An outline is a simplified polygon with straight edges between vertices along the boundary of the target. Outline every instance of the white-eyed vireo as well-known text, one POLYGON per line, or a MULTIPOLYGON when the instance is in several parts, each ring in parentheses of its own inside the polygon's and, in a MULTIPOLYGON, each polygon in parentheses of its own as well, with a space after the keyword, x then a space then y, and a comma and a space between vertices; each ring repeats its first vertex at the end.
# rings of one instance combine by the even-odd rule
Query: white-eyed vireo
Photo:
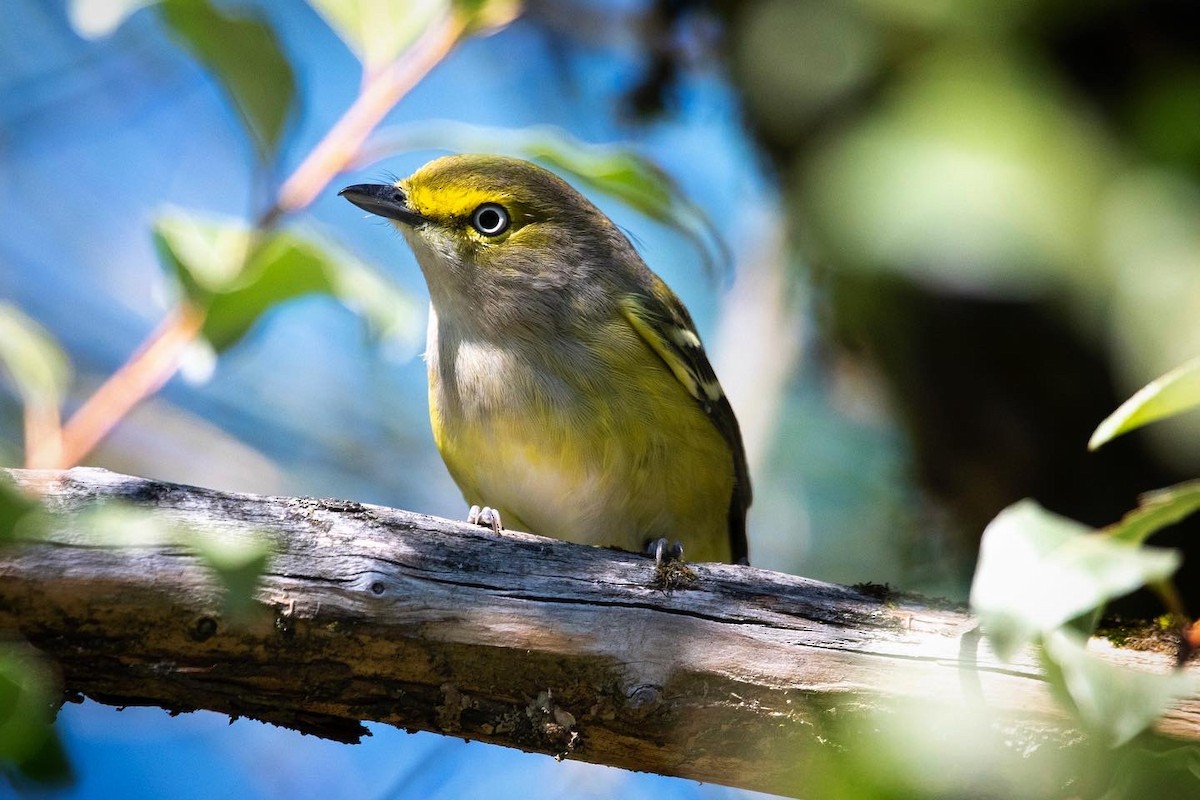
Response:
POLYGON ((734 561, 746 559, 746 515, 751 489, 739 427, 685 307, 665 283, 648 269, 625 235, 587 199, 554 174, 525 161, 495 156, 459 155, 437 159, 395 185, 355 184, 340 193, 358 207, 394 221, 412 248, 428 283, 431 301, 427 349, 430 413, 435 443, 468 503, 492 506, 509 527, 583 543, 642 549, 648 541, 679 540, 688 559, 734 561))

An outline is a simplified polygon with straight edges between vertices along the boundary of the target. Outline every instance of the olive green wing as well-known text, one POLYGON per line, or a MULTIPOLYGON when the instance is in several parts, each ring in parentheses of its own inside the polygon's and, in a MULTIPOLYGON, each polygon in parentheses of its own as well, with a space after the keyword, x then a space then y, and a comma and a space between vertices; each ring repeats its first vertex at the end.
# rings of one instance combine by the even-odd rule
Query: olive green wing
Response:
POLYGON ((735 474, 734 487, 728 514, 728 525, 733 561, 747 564, 746 515, 752 500, 752 492, 744 447, 738 422, 710 363, 688 311, 661 279, 655 278, 649 291, 629 295, 622 300, 621 309, 631 326, 646 342, 698 403, 728 444, 732 454, 735 474))

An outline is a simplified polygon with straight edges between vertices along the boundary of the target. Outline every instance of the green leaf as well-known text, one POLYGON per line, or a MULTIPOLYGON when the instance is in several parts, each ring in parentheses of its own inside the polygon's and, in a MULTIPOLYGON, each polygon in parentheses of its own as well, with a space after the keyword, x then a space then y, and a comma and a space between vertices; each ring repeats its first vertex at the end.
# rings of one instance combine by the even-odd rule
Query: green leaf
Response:
POLYGON ((1159 750, 1153 745, 1143 747, 1137 742, 1112 754, 1116 759, 1110 768, 1111 783, 1097 800, 1127 800, 1132 798, 1173 798, 1200 797, 1200 750, 1192 744, 1171 745, 1170 740, 1161 741, 1170 749, 1159 750))
POLYGON ((327 272, 333 295, 364 321, 371 336, 377 341, 398 343, 405 348, 415 345, 424 333, 419 324, 423 317, 420 306, 413 297, 385 278, 380 271, 369 266, 343 249, 323 240, 309 239, 303 245, 320 254, 327 272))
POLYGON ((139 9, 153 4, 159 0, 70 0, 67 10, 68 20, 77 35, 87 39, 99 39, 111 34, 129 17, 139 9))
POLYGON ((264 161, 270 161, 276 150, 295 97, 295 81, 292 68, 272 28, 264 19, 241 13, 224 12, 205 0, 165 0, 159 5, 162 17, 178 41, 209 69, 227 92, 253 141, 259 158, 264 161))
POLYGON ((274 549, 270 540, 260 534, 248 535, 244 532, 236 535, 194 531, 190 539, 190 544, 219 579, 224 590, 224 613, 231 616, 243 615, 253 607, 257 588, 274 549))
POLYGON ((718 230, 701 208, 689 200, 675 181, 653 162, 632 151, 586 145, 562 135, 530 141, 526 146, 530 155, 547 163, 593 189, 613 197, 646 216, 678 232, 691 241, 705 259, 707 271, 713 272, 715 267, 727 268, 731 259, 718 230), (715 256, 707 243, 712 243, 716 250, 715 256))
POLYGON ((40 535, 46 523, 40 503, 23 493, 5 476, 0 476, 0 544, 11 541, 36 537, 40 535))
POLYGON ((451 9, 451 0, 409 0, 403 3, 392 0, 309 0, 309 4, 330 26, 363 64, 365 72, 372 72, 394 60, 414 42, 437 20, 445 17, 451 9))
POLYGON ((122 503, 106 503, 95 507, 80 515, 80 527, 97 545, 128 548, 155 548, 167 546, 177 546, 193 550, 218 579, 224 594, 224 612, 233 615, 241 614, 252 605, 254 593, 267 562, 274 551, 271 540, 260 531, 244 530, 233 532, 200 529, 174 520, 152 510, 122 503))
POLYGON ((1000 657, 1008 660, 1024 645, 1113 599, 1152 582, 1164 580, 1176 571, 1181 559, 1176 551, 1135 545, 1096 534, 1088 527, 1044 510, 1034 502, 1026 499, 1002 511, 988 526, 981 539, 980 554, 970 594, 971 607, 979 617, 983 631, 1000 657))
POLYGON ((1097 427, 1088 444, 1089 450, 1094 450, 1116 437, 1146 424, 1190 410, 1200 404, 1200 358, 1197 358, 1156 379, 1133 395, 1097 427))
POLYGON ((454 11, 463 19, 467 34, 485 36, 496 32, 507 25, 520 15, 523 3, 519 0, 452 0, 454 11))
POLYGON ((0 766, 4 772, 14 768, 28 778, 46 783, 61 783, 70 777, 64 759, 53 760, 54 753, 63 754, 52 726, 59 693, 51 670, 45 660, 30 647, 14 644, 0 644, 0 766))
POLYGON ((1104 533, 1116 540, 1136 544, 1142 543, 1152 534, 1162 528, 1176 523, 1200 510, 1200 481, 1192 481, 1144 494, 1139 500, 1139 507, 1129 513, 1119 522, 1104 529, 1104 533))
POLYGON ((75 779, 67 754, 55 729, 51 728, 49 735, 44 738, 39 746, 14 769, 21 777, 13 782, 19 786, 23 783, 44 787, 62 787, 71 785, 75 779))
POLYGON ((233 219, 203 217, 176 209, 169 209, 161 214, 154 224, 154 241, 160 260, 178 279, 189 299, 201 307, 206 306, 214 295, 228 291, 242 281, 251 253, 253 238, 253 231, 242 222, 233 219))
POLYGON ((1151 726, 1174 701, 1194 693, 1198 687, 1195 678, 1186 672, 1154 673, 1118 666, 1087 650, 1086 638, 1074 632, 1059 630, 1046 635, 1043 644, 1043 663, 1047 677, 1056 693, 1073 708, 1084 725, 1111 746, 1121 745, 1151 726))
POLYGON ((78 516, 79 528, 95 545, 107 547, 136 548, 154 548, 175 542, 187 536, 182 527, 163 516, 151 512, 145 509, 118 502, 107 502, 88 509, 78 516))
POLYGON ((0 366, 9 376, 17 393, 27 406, 38 405, 59 408, 71 378, 70 363, 65 353, 47 331, 11 304, 0 302, 0 366))
POLYGON ((317 241, 284 232, 272 235, 254 254, 241 282, 211 297, 203 334, 217 351, 223 351, 237 344, 265 313, 282 303, 308 294, 325 294, 336 298, 358 314, 378 339, 412 340, 418 335, 413 323, 418 317, 415 302, 375 272, 347 254, 317 241))
POLYGON ((285 301, 309 294, 333 294, 333 285, 329 278, 328 265, 317 252, 285 233, 273 235, 256 250, 242 276, 243 280, 212 297, 203 331, 205 337, 218 352, 228 349, 240 341, 265 313, 285 301))
POLYGON ((335 297, 361 316, 378 339, 415 340, 416 305, 410 298, 352 255, 316 238, 284 230, 260 236, 240 220, 201 217, 175 210, 165 213, 155 225, 155 240, 163 265, 176 276, 189 300, 207 311, 202 334, 216 350, 223 351, 237 344, 262 316, 281 303, 307 294, 324 294, 335 297))

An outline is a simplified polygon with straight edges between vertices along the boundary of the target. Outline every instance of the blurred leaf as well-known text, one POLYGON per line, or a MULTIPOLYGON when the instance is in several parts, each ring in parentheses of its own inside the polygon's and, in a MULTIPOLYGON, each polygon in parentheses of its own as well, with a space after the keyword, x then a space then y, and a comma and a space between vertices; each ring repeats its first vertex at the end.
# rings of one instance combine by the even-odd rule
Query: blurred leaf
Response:
POLYGON ((156 222, 155 239, 163 264, 178 278, 188 298, 208 312, 202 334, 218 352, 238 343, 265 313, 287 300, 310 294, 326 294, 337 298, 361 316, 378 338, 414 338, 415 303, 359 260, 332 245, 288 231, 269 233, 255 243, 255 233, 240 220, 205 218, 179 211, 170 211, 156 222))
POLYGON ((1088 293, 1103 290, 1106 276, 1096 270, 1096 229, 1099 205, 1117 162, 1090 116, 1038 61, 1018 49, 954 39, 907 62, 879 99, 814 150, 792 173, 805 193, 798 201, 825 257, 838 269, 892 272, 945 291, 1025 297, 1065 285, 1088 293))
POLYGON ((1122 745, 1152 725, 1175 700, 1193 693, 1197 687, 1195 679, 1183 670, 1162 674, 1131 669, 1114 664, 1087 650, 1086 638, 1074 632, 1059 630, 1047 635, 1043 643, 1043 658, 1047 677, 1057 692, 1066 697, 1086 727, 1103 737, 1108 746, 1122 745))
POLYGON ((1123 404, 1097 427, 1088 444, 1089 450, 1094 450, 1117 436, 1147 424, 1194 408, 1200 404, 1200 357, 1177 368, 1146 385, 1123 404))
POLYGON ((209 304, 203 334, 218 352, 225 350, 237 343, 266 312, 283 302, 307 294, 333 294, 333 286, 329 278, 329 266, 319 252, 304 245, 289 234, 282 233, 273 235, 256 250, 242 276, 243 280, 214 295, 209 304))
POLYGON ((1200 481, 1192 481, 1145 494, 1139 499, 1139 507, 1129 513, 1119 522, 1104 529, 1105 534, 1116 540, 1139 545, 1156 531, 1180 521, 1200 509, 1200 481))
POLYGON ((692 242, 704 257, 707 271, 728 269, 731 258, 719 231, 702 209, 688 199, 675 181, 653 162, 629 150, 586 145, 561 133, 545 132, 549 134, 527 140, 525 148, 530 157, 539 159, 577 179, 593 189, 615 198, 648 217, 680 233, 692 242), (715 258, 707 243, 711 242, 717 251, 715 258))
POLYGON ((827 3, 796 0, 769 0, 748 5, 731 32, 729 47, 745 106, 772 147, 803 145, 812 135, 812 126, 827 118, 832 107, 849 99, 878 74, 882 53, 882 28, 853 3, 827 3))
POLYGON ((230 614, 241 614, 252 604, 254 591, 273 549, 270 540, 260 532, 243 530, 235 533, 217 530, 201 529, 177 521, 154 510, 121 503, 105 503, 88 510, 79 517, 80 527, 100 546, 136 548, 178 547, 193 550, 217 577, 224 592, 224 612, 230 614))
POLYGON ((242 533, 236 536, 209 531, 195 531, 190 537, 190 544, 219 579, 224 589, 224 613, 231 616, 243 615, 253 606, 255 593, 267 564, 274 551, 272 544, 265 536, 242 533))
POLYGON ((251 136, 260 159, 267 162, 273 157, 295 96, 295 82, 292 68, 274 32, 265 19, 221 11, 206 0, 163 0, 160 6, 162 17, 184 47, 211 71, 232 99, 234 106, 251 136))
POLYGON ((22 783, 43 787, 63 787, 72 784, 75 778, 69 759, 56 730, 52 727, 49 735, 44 738, 37 749, 15 768, 20 779, 14 781, 20 788, 22 783))
POLYGON ((0 762, 1 772, 13 769, 31 780, 49 784, 63 783, 70 778, 70 773, 52 725, 59 696, 53 675, 45 660, 29 647, 15 644, 0 644, 0 762))
POLYGON ((1036 636, 1051 631, 1113 599, 1146 584, 1167 579, 1177 568, 1181 559, 1175 551, 1148 547, 1140 547, 1096 534, 1088 527, 1044 510, 1034 502, 1026 499, 1002 511, 987 527, 981 541, 979 559, 970 595, 971 607, 979 617, 983 631, 1000 657, 1007 660, 1036 636))
POLYGON ((253 233, 250 228, 237 220, 205 218, 182 210, 170 209, 159 216, 154 225, 154 241, 160 260, 172 271, 183 287, 186 295, 198 305, 206 306, 213 295, 226 291, 242 279, 250 254, 253 233))
POLYGON ((397 342, 407 348, 423 337, 424 332, 419 323, 423 320, 421 308, 412 296, 384 277, 380 271, 372 268, 343 249, 321 240, 309 240, 304 244, 320 254, 329 277, 333 295, 362 319, 375 340, 397 342))
POLYGON ((152 548, 175 542, 181 538, 181 527, 165 517, 144 509, 118 502, 107 502, 89 509, 79 515, 79 528, 98 546, 133 548, 152 548))
POLYGON ((0 365, 9 375, 16 391, 27 406, 38 405, 59 408, 72 376, 68 357, 47 331, 11 304, 0 302, 0 365))
POLYGON ((392 0, 308 0, 309 4, 318 12, 363 64, 364 70, 369 73, 393 61, 411 45, 433 22, 446 16, 450 12, 451 0, 409 0, 403 3, 392 0))
POLYGON ((24 539, 39 535, 46 523, 39 503, 19 490, 6 476, 0 476, 0 544, 17 539, 24 539))
POLYGON ((216 350, 222 351, 236 344, 266 312, 285 301, 309 294, 325 294, 335 297, 358 314, 378 338, 412 338, 415 334, 413 323, 417 316, 415 304, 401 291, 364 265, 344 252, 336 251, 323 244, 285 232, 275 234, 256 252, 244 276, 245 281, 212 298, 203 333, 216 350))
POLYGON ((521 13, 523 3, 519 0, 451 0, 455 11, 464 19, 466 34, 486 36, 496 32, 510 23, 521 13))
POLYGON ((689 200, 675 181, 653 162, 628 149, 585 143, 556 128, 541 126, 518 129, 493 128, 448 121, 392 127, 373 138, 362 163, 368 163, 398 152, 434 148, 465 152, 495 152, 541 161, 594 190, 616 199, 651 219, 676 231, 689 240, 701 254, 709 271, 727 271, 732 259, 719 230, 701 207, 689 200))
POLYGON ((1169 748, 1164 751, 1139 746, 1137 742, 1112 754, 1118 758, 1111 765, 1112 783, 1098 800, 1126 800, 1133 798, 1170 798, 1200 797, 1200 750, 1192 744, 1181 744, 1173 740, 1165 740, 1164 744, 1169 748))
POLYGON ((98 39, 110 35, 130 16, 138 10, 159 1, 157 0, 70 0, 67 11, 69 23, 78 35, 87 39, 98 39))

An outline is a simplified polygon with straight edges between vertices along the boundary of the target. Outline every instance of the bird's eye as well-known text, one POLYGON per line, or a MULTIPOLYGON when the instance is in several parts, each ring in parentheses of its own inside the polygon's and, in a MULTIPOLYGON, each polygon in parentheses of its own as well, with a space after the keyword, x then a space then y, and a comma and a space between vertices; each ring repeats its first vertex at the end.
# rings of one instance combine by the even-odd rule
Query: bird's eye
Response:
POLYGON ((503 206, 493 203, 484 203, 474 210, 471 219, 471 225, 482 235, 491 237, 500 235, 508 228, 510 220, 508 213, 503 206))

